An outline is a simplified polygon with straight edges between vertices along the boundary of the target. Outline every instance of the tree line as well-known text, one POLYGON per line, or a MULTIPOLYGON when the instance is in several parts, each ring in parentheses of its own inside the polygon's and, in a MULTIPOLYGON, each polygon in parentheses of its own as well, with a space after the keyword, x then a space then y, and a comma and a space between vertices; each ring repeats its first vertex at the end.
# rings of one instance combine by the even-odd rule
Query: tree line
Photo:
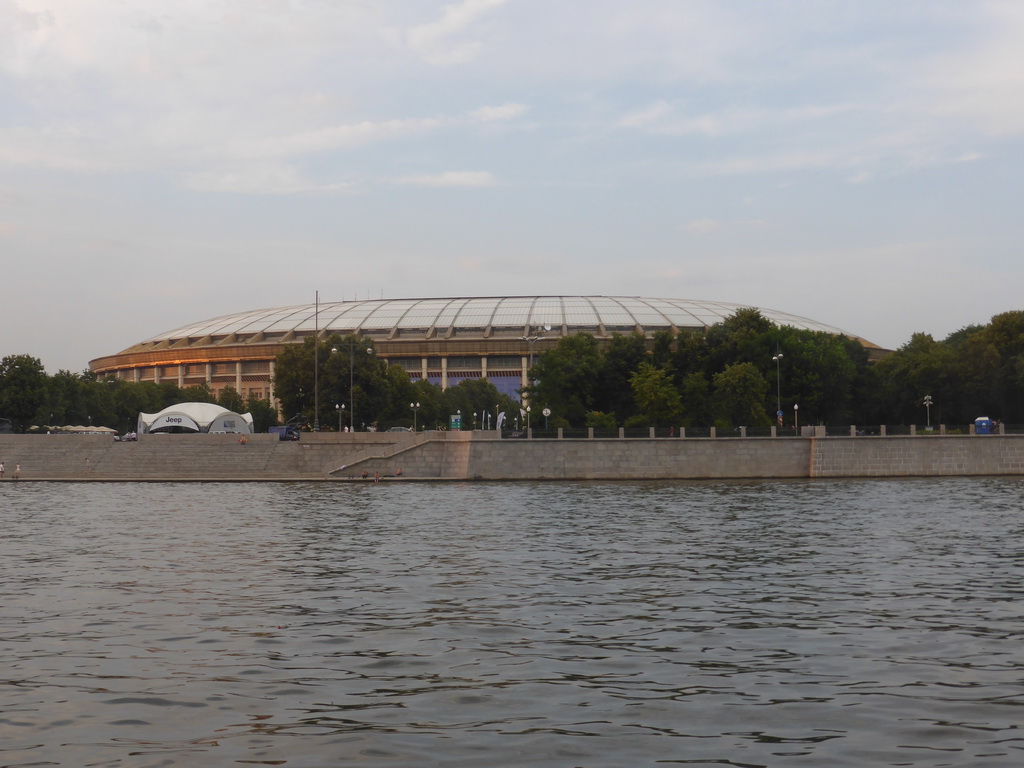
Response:
POLYGON ((251 412, 255 428, 262 432, 277 422, 277 411, 268 401, 255 397, 243 398, 234 387, 226 387, 217 397, 206 383, 182 388, 171 382, 130 382, 114 378, 99 378, 90 372, 75 373, 62 369, 52 376, 47 374, 41 361, 29 355, 22 354, 0 358, 0 417, 9 420, 12 431, 25 433, 35 427, 42 431, 49 427, 74 425, 110 427, 122 432, 135 430, 139 412, 154 413, 182 402, 211 402, 239 413, 251 412))
POLYGON ((1024 312, 1014 311, 995 315, 989 324, 966 327, 938 342, 925 333, 914 334, 909 342, 876 362, 869 361, 869 351, 854 338, 772 324, 755 309, 741 309, 721 323, 708 328, 658 332, 650 344, 639 334, 615 337, 603 347, 587 333, 561 339, 555 348, 542 354, 531 372, 527 394, 533 402, 547 404, 563 426, 669 426, 766 427, 780 419, 791 425, 798 416, 800 424, 855 425, 947 423, 966 424, 983 414, 1009 423, 1024 423, 1024 312), (925 409, 924 396, 930 396, 930 411, 925 409))
MULTIPOLYGON (((742 309, 710 328, 659 332, 650 340, 639 334, 614 336, 605 344, 585 333, 559 339, 555 347, 538 354, 523 395, 533 406, 534 426, 539 426, 539 410, 551 408, 550 427, 680 426, 765 427, 781 419, 791 425, 797 405, 801 424, 856 425, 945 423, 966 424, 983 415, 1011 424, 1024 424, 1024 311, 996 314, 988 324, 965 327, 940 340, 918 332, 903 346, 874 363, 858 340, 772 324, 755 309, 742 309), (930 395, 930 411, 925 412, 924 397, 930 395)), ((520 413, 520 404, 480 378, 443 390, 377 358, 371 339, 334 335, 285 348, 276 359, 274 385, 284 421, 307 427, 318 423, 323 429, 413 426, 431 429, 447 426, 450 415, 461 412, 463 428, 482 427, 504 411, 511 426, 520 413)), ((0 420, 7 419, 16 432, 33 426, 77 424, 110 426, 123 432, 134 428, 139 412, 154 412, 185 401, 215 402, 238 413, 252 412, 257 432, 279 422, 277 410, 268 400, 243 396, 229 386, 216 397, 206 384, 182 388, 173 383, 131 382, 63 371, 48 376, 39 360, 26 354, 0 359, 0 420)))
POLYGON ((481 428, 487 423, 493 426, 498 414, 504 412, 511 425, 519 415, 520 407, 516 400, 499 392, 493 384, 483 379, 468 379, 444 390, 422 379, 413 380, 402 367, 388 364, 377 356, 372 340, 352 335, 342 336, 335 334, 316 342, 308 336, 303 343, 286 347, 275 359, 274 389, 285 421, 309 428, 319 420, 320 428, 385 429, 395 426, 416 427, 420 429, 448 428, 450 416, 460 414, 464 429, 481 428))

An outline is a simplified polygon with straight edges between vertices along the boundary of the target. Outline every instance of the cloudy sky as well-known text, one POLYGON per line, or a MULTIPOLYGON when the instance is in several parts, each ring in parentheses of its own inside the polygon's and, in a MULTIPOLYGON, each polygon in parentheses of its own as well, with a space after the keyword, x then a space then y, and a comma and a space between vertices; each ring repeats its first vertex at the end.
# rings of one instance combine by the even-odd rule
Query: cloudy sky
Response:
POLYGON ((1003 311, 1021 309, 1024 156, 1024 4, 1016 0, 453 0, 0 0, 0 356, 27 353, 41 358, 49 371, 85 369, 89 361, 185 323, 249 309, 322 300, 480 295, 603 294, 718 300, 793 312, 895 348, 919 330, 939 337, 1003 311))

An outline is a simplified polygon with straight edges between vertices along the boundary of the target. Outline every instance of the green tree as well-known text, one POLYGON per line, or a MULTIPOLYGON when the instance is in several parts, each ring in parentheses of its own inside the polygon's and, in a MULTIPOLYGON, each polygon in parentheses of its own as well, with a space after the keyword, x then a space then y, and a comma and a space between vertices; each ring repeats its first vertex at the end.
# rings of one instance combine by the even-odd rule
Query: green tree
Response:
POLYGON ((680 423, 682 411, 682 400, 678 391, 674 386, 670 375, 665 369, 657 368, 644 361, 630 380, 634 399, 646 424, 652 426, 666 426, 680 423))
POLYGON ((306 337, 301 345, 288 345, 275 359, 274 389, 286 421, 311 427, 318 421, 325 426, 335 424, 339 418, 335 405, 346 405, 345 421, 352 420, 350 411, 353 405, 356 412, 356 427, 373 423, 384 402, 369 402, 368 393, 380 394, 382 377, 381 363, 372 356, 372 342, 354 335, 344 337, 334 334, 317 342, 313 337, 306 337), (314 405, 319 405, 319 413, 314 413, 314 405))
POLYGON ((671 357, 672 361, 671 367, 677 378, 677 382, 681 384, 683 378, 693 373, 700 373, 707 376, 710 367, 708 337, 706 330, 686 328, 680 330, 675 339, 675 349, 671 357))
MULTIPOLYGON (((876 398, 881 401, 880 418, 888 423, 909 424, 923 420, 925 413, 921 404, 925 395, 931 395, 936 405, 934 416, 939 421, 948 414, 956 399, 954 391, 961 388, 962 382, 958 383, 958 363, 950 346, 936 341, 928 334, 915 333, 907 343, 877 364, 876 371, 880 385, 876 398)), ((993 388, 983 399, 997 397, 993 388)), ((975 350, 980 356, 987 353, 980 346, 975 350)), ((992 350, 992 363, 996 356, 992 350)))
POLYGON ((49 380, 42 363, 38 358, 23 354, 8 356, 0 360, 0 417, 11 419, 14 430, 22 433, 30 426, 49 396, 49 380))
POLYGON ((684 377, 680 390, 682 405, 682 417, 680 425, 686 427, 709 425, 714 421, 714 410, 710 384, 703 373, 693 372, 684 377))
POLYGON ((276 356, 274 369, 273 382, 274 391, 281 405, 281 410, 286 422, 298 425, 312 425, 313 421, 314 346, 315 340, 311 337, 306 337, 302 344, 288 345, 276 356))
POLYGON ((708 329, 706 336, 708 352, 705 365, 705 373, 722 372, 727 365, 744 362, 754 363, 760 370, 764 370, 770 362, 774 349, 775 329, 772 323, 761 315, 759 310, 752 308, 740 309, 722 322, 714 325, 708 329))
POLYGON ((530 374, 531 379, 538 381, 536 387, 526 390, 530 402, 544 403, 573 426, 582 426, 589 411, 593 410, 594 395, 601 366, 601 355, 596 340, 589 334, 577 334, 560 339, 556 347, 541 354, 530 374))
POLYGON ((217 399, 217 404, 226 409, 239 414, 245 414, 245 401, 239 392, 232 386, 228 385, 222 389, 217 399))
POLYGON ((617 429, 618 423, 614 414, 606 413, 598 411, 591 411, 586 415, 585 426, 596 430, 611 431, 617 429))
POLYGON ((716 425, 724 428, 743 426, 769 426, 770 420, 764 406, 768 390, 768 383, 755 364, 747 362, 726 366, 724 370, 716 374, 713 379, 716 414, 716 425))
POLYGON ((994 374, 995 392, 989 414, 996 418, 1015 423, 1024 421, 1024 311, 1012 311, 995 315, 986 328, 979 333, 980 341, 988 343, 997 355, 994 374))
POLYGON ((631 386, 631 379, 647 360, 646 342, 642 334, 634 333, 627 336, 613 335, 603 350, 595 391, 594 403, 597 410, 615 413, 619 421, 624 421, 637 413, 638 405, 634 397, 634 391, 631 386))
POLYGON ((268 431, 269 427, 273 426, 278 424, 278 415, 276 410, 270 401, 251 394, 245 401, 244 411, 240 411, 240 413, 249 413, 253 418, 253 428, 254 432, 262 433, 268 431))
POLYGON ((179 393, 180 402, 192 402, 217 403, 217 398, 207 381, 181 389, 179 393))
MULTIPOLYGON (((780 347, 784 356, 781 362, 782 410, 787 414, 794 404, 799 404, 800 422, 830 424, 850 424, 854 409, 853 396, 860 372, 867 364, 866 352, 862 358, 854 358, 847 338, 824 332, 788 328, 782 329, 780 347)), ((774 415, 777 404, 776 397, 768 395, 764 407, 767 413, 774 415)), ((773 369, 769 353, 763 360, 765 373, 774 379, 776 373, 773 369)))
POLYGON ((672 332, 668 330, 660 330, 655 332, 652 344, 651 358, 650 362, 657 367, 671 370, 673 363, 673 350, 675 338, 672 332))
MULTIPOLYGON (((353 420, 351 409, 355 411, 353 428, 361 431, 370 426, 379 425, 383 414, 387 413, 392 404, 389 389, 392 382, 402 380, 398 377, 389 379, 386 363, 377 357, 372 340, 350 334, 344 337, 334 334, 321 344, 320 407, 320 424, 329 424, 337 420, 336 405, 345 404, 349 422, 353 420)), ((401 370, 401 374, 408 381, 408 375, 401 370)))
POLYGON ((409 405, 416 402, 417 392, 416 386, 404 369, 396 365, 390 365, 384 373, 386 399, 383 409, 377 414, 377 425, 379 429, 386 429, 393 426, 413 426, 413 410, 409 405))

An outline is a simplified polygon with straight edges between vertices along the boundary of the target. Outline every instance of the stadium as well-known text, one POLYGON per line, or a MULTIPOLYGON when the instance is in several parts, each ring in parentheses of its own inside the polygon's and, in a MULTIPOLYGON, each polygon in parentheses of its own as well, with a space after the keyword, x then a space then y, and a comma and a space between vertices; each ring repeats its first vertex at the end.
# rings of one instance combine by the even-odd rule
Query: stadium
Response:
MULTIPOLYGON (((557 343, 560 338, 586 332, 601 340, 637 332, 650 339, 657 331, 708 327, 724 320, 746 305, 677 299, 598 296, 523 296, 362 300, 319 303, 255 310, 202 321, 155 336, 115 354, 90 361, 93 373, 138 382, 173 382, 182 388, 206 382, 216 394, 230 385, 244 396, 252 395, 274 401, 273 381, 275 358, 287 345, 301 343, 306 337, 355 334, 372 340, 378 357, 405 369, 412 378, 424 379, 444 389, 470 378, 486 378, 502 392, 514 397, 525 384, 532 357, 557 343)), ((877 353, 883 351, 857 336, 813 320, 769 309, 757 308, 765 318, 778 325, 849 336, 877 353)))

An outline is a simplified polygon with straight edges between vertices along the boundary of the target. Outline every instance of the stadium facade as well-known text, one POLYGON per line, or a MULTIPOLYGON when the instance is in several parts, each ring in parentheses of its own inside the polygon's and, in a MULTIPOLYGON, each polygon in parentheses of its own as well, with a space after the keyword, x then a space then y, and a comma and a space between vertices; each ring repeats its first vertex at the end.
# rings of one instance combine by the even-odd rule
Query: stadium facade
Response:
MULTIPOLYGON (((556 344, 561 338, 586 331, 600 340, 638 332, 651 339, 657 331, 708 327, 724 320, 746 305, 692 300, 597 296, 521 296, 367 300, 319 303, 257 310, 214 318, 163 333, 112 355, 90 361, 90 368, 95 374, 139 382, 172 381, 183 388, 205 382, 217 393, 229 385, 245 396, 253 395, 274 401, 273 381, 275 358, 287 345, 303 342, 306 337, 355 334, 372 340, 379 358, 405 369, 412 378, 424 379, 444 388, 472 378, 488 379, 502 392, 517 397, 526 380, 532 357, 556 344)), ((850 336, 875 351, 880 348, 837 328, 783 312, 758 307, 763 316, 777 325, 850 336)))

